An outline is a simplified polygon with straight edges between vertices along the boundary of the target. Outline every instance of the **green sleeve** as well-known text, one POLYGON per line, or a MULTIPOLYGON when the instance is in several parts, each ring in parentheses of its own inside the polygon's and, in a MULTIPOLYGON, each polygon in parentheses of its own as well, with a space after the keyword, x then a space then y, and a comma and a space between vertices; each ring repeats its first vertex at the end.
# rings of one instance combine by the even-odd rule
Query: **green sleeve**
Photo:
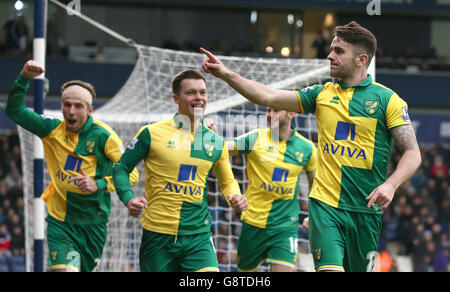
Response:
POLYGON ((324 85, 315 85, 313 86, 307 87, 297 91, 297 93, 299 97, 300 106, 302 114, 303 113, 315 113, 316 107, 316 101, 317 97, 324 87, 324 85))
POLYGON ((258 136, 258 132, 256 131, 252 131, 250 132, 245 134, 239 137, 235 138, 234 142, 235 144, 236 149, 240 155, 244 154, 248 154, 252 150, 254 145, 256 142, 258 136))
POLYGON ((113 179, 117 194, 119 198, 124 204, 126 206, 131 198, 135 197, 130 185, 130 174, 139 162, 145 158, 149 154, 151 142, 151 137, 148 128, 145 127, 138 131, 137 136, 132 140, 130 144, 125 151, 118 162, 113 169, 113 179))
POLYGON ((55 127, 62 122, 58 119, 44 118, 44 117, 26 108, 25 103, 25 97, 30 85, 31 79, 27 78, 20 74, 16 81, 14 83, 9 93, 6 108, 6 114, 16 123, 25 129, 42 138, 48 135, 55 127))

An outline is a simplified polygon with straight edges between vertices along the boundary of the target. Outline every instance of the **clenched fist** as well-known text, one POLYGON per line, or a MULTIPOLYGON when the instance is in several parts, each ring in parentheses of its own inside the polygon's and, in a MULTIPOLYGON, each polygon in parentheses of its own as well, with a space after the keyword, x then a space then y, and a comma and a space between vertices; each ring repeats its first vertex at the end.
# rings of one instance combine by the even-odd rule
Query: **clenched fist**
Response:
POLYGON ((232 208, 237 211, 240 212, 246 211, 248 208, 248 204, 246 199, 244 195, 229 195, 228 198, 232 208))
POLYGON ((38 62, 33 60, 29 60, 24 66, 21 73, 24 77, 29 78, 34 78, 40 75, 45 72, 45 70, 38 62))

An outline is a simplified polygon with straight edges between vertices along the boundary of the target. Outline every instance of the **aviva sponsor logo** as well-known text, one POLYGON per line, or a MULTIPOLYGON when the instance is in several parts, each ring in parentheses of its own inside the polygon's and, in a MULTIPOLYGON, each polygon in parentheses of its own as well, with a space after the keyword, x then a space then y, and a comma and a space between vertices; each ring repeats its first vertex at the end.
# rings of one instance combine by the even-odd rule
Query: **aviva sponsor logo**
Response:
MULTIPOLYGON (((69 171, 73 171, 80 172, 81 167, 82 163, 82 159, 76 157, 71 155, 68 155, 64 166, 64 170, 69 171)), ((77 182, 72 180, 72 176, 64 173, 64 171, 58 170, 56 174, 56 178, 57 178, 63 182, 64 182, 71 183, 73 182, 75 186, 77 182)))
MULTIPOLYGON (((334 144, 330 143, 330 144, 326 143, 324 146, 323 152, 330 153, 328 154, 344 156, 351 158, 367 160, 366 150, 360 149, 356 147, 352 147, 341 145, 334 144)), ((334 141, 355 141, 356 135, 356 125, 354 124, 338 121, 335 134, 334 141)))
MULTIPOLYGON (((168 182, 164 188, 164 191, 175 193, 179 193, 187 195, 203 195, 203 187, 195 186, 190 186, 182 184, 177 184, 168 182)), ((195 181, 198 167, 193 165, 189 165, 181 164, 179 170, 177 181, 179 182, 188 181, 195 181)))
POLYGON ((82 161, 82 159, 76 157, 71 155, 68 155, 68 156, 65 163, 64 170, 66 170, 80 172, 82 161))
POLYGON ((275 167, 273 173, 272 178, 272 182, 278 182, 282 181, 286 182, 289 174, 289 170, 275 167))
MULTIPOLYGON (((266 190, 264 191, 274 192, 278 194, 284 195, 287 194, 292 194, 293 192, 293 188, 288 187, 276 186, 269 183, 264 182, 260 185, 260 187, 258 188, 266 190)), ((273 173, 272 178, 272 182, 287 182, 287 178, 289 174, 289 170, 275 167, 273 173)))
POLYGON ((178 181, 195 180, 196 176, 197 168, 197 166, 181 164, 180 167, 178 177, 178 181))

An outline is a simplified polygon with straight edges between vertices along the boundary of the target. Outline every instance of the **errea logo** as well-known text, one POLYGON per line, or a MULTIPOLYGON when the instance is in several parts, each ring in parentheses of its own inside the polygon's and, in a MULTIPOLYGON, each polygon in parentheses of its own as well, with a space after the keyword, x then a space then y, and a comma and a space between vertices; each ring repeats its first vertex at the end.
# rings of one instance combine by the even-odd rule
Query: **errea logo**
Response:
POLYGON ((338 96, 334 96, 330 101, 330 103, 339 104, 339 97, 338 96))

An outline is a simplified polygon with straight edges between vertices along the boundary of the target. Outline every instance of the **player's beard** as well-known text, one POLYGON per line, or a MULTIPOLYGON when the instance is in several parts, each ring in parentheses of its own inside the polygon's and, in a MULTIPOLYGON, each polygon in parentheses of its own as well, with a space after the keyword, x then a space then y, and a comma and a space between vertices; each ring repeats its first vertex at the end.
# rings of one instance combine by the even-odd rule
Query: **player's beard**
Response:
POLYGON ((339 65, 338 67, 333 67, 336 69, 332 70, 330 67, 330 76, 334 78, 337 78, 343 80, 347 80, 347 79, 352 77, 354 71, 352 67, 352 69, 344 68, 343 67, 339 65))

